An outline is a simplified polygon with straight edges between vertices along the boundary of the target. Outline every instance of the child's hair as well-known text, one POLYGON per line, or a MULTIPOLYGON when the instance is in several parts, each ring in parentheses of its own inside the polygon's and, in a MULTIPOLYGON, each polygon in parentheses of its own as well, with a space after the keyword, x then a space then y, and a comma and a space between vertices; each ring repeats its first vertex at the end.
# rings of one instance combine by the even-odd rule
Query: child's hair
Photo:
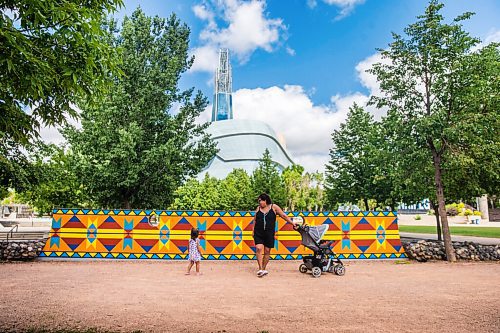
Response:
POLYGON ((199 230, 196 228, 192 228, 191 233, 191 239, 195 239, 198 238, 199 234, 199 230))

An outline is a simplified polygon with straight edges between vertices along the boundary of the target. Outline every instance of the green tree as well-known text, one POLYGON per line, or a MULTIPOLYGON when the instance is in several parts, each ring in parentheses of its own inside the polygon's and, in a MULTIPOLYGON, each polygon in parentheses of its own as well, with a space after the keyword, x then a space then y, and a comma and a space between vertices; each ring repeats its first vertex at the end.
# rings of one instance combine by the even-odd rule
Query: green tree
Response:
POLYGON ((122 0, 77 1, 63 0, 0 1, 0 157, 0 187, 15 186, 19 188, 21 182, 26 180, 23 175, 27 160, 21 156, 20 146, 26 146, 38 138, 38 130, 41 125, 56 125, 65 124, 67 116, 77 117, 77 113, 72 105, 77 103, 82 96, 97 95, 105 89, 109 73, 116 70, 116 61, 115 52, 105 41, 105 35, 100 25, 104 17, 122 4, 122 0))
POLYGON ((256 200, 261 193, 265 193, 269 194, 273 201, 275 203, 283 207, 286 207, 285 188, 281 178, 279 169, 275 162, 272 161, 270 151, 266 149, 260 162, 258 168, 254 170, 251 180, 252 195, 252 199, 256 200))
POLYGON ((86 195, 86 190, 83 186, 80 179, 74 171, 76 162, 70 151, 66 152, 63 147, 59 147, 55 145, 49 145, 39 144, 30 152, 32 179, 28 186, 23 192, 19 193, 19 199, 33 206, 40 215, 46 214, 50 214, 53 208, 74 207, 91 206, 86 195))
POLYGON ((187 58, 190 29, 172 14, 167 20, 159 17, 152 18, 145 16, 141 9, 136 9, 131 17, 125 17, 121 31, 117 31, 113 23, 108 24, 112 47, 120 51, 122 76, 115 76, 111 88, 99 104, 91 103, 82 104, 82 129, 68 128, 65 134, 79 160, 80 173, 94 200, 103 207, 142 208, 159 208, 168 206, 173 200, 173 192, 188 178, 195 175, 206 165, 216 152, 215 145, 205 131, 208 124, 196 125, 195 118, 207 107, 208 101, 199 91, 193 98, 193 89, 181 92, 177 86, 182 73, 189 69, 193 62, 193 58, 187 58))
POLYGON ((227 210, 253 210, 256 206, 251 190, 251 177, 242 169, 235 169, 227 175, 225 179, 221 181, 220 194, 221 203, 218 209, 227 210))
POLYGON ((377 126, 372 116, 362 108, 354 104, 350 109, 345 123, 341 124, 339 129, 334 131, 332 135, 333 147, 330 151, 330 160, 326 167, 326 189, 329 205, 332 206, 336 203, 363 201, 366 207, 368 207, 368 200, 374 197, 374 193, 373 182, 376 175, 376 169, 378 148, 377 143, 377 126))
POLYGON ((291 167, 287 167, 282 173, 282 183, 284 184, 285 192, 286 204, 283 209, 294 211, 297 208, 301 208, 306 206, 306 201, 304 200, 303 189, 303 176, 304 168, 299 165, 292 165, 291 167))
MULTIPOLYGON (((498 100, 498 90, 494 90, 485 83, 498 81, 498 71, 486 70, 487 77, 480 75, 470 64, 474 57, 470 51, 479 41, 463 30, 460 22, 471 17, 472 13, 465 13, 458 17, 450 24, 446 24, 440 11, 444 6, 436 1, 431 1, 426 9, 425 14, 418 17, 418 21, 404 29, 407 39, 397 34, 393 34, 394 40, 386 50, 379 50, 388 63, 378 63, 370 70, 378 79, 383 96, 373 96, 371 103, 388 109, 388 114, 397 121, 400 129, 400 136, 410 137, 414 140, 412 146, 414 150, 422 149, 426 151, 432 162, 436 197, 442 224, 445 247, 448 260, 455 261, 445 208, 445 182, 443 176, 443 169, 447 159, 453 158, 457 152, 464 153, 469 151, 472 146, 481 149, 479 145, 472 145, 471 142, 478 142, 479 138, 491 131, 489 121, 491 117, 498 117, 498 108, 491 107, 492 98, 498 100), (461 131, 473 126, 475 135, 461 131)), ((416 170, 421 165, 414 165, 416 170)))

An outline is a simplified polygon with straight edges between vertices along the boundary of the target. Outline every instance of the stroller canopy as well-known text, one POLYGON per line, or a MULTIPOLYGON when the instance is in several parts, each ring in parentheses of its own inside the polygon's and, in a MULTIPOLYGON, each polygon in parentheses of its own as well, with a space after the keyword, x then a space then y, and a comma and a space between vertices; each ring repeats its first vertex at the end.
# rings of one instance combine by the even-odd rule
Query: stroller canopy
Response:
POLYGON ((329 227, 328 225, 322 225, 318 226, 307 226, 298 230, 301 235, 302 239, 302 245, 303 245, 315 251, 319 250, 319 243, 325 234, 329 227))

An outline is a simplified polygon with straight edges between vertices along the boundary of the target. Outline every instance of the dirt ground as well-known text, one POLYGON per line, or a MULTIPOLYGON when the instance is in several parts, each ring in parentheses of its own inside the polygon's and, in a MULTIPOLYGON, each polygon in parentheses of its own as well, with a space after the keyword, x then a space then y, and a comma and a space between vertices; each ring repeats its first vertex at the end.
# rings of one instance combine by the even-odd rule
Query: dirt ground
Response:
POLYGON ((462 263, 450 264, 443 262, 421 263, 394 261, 355 261, 347 263, 346 275, 341 277, 327 273, 316 279, 309 275, 298 272, 299 261, 276 261, 269 264, 270 275, 262 278, 255 277, 255 261, 203 261, 201 268, 203 276, 184 276, 185 261, 107 261, 95 261, 8 263, 0 264, 0 331, 23 331, 31 328, 84 330, 90 328, 114 331, 175 332, 395 332, 500 332, 500 263, 462 263))

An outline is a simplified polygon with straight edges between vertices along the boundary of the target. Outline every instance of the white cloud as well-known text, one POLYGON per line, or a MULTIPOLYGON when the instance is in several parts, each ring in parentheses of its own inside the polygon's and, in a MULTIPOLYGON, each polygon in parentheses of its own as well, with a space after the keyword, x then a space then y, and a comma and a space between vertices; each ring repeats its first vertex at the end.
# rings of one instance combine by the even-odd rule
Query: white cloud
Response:
POLYGON ((254 0, 246 2, 239 0, 221 0, 213 4, 212 8, 207 7, 210 3, 206 5, 198 5, 193 7, 193 11, 197 17, 207 22, 207 26, 202 31, 199 37, 202 42, 202 46, 194 49, 193 53, 196 59, 191 71, 213 71, 214 67, 206 64, 213 59, 209 58, 205 59, 203 57, 207 55, 211 56, 217 53, 219 48, 228 48, 236 57, 241 63, 245 63, 257 49, 262 49, 268 52, 272 52, 281 42, 285 37, 286 28, 281 18, 268 18, 268 13, 265 11, 267 3, 263 0, 254 0), (216 18, 223 22, 223 28, 217 24, 216 18))
MULTIPOLYGON (((250 119, 263 121, 270 125, 277 134, 278 138, 284 138, 287 149, 291 154, 295 162, 304 166, 307 171, 324 171, 331 145, 331 134, 346 118, 350 106, 355 102, 363 106, 369 97, 359 93, 343 96, 337 95, 331 98, 331 105, 314 105, 302 86, 285 85, 283 88, 275 86, 267 88, 241 89, 233 93, 233 110, 235 119, 250 119)), ((210 105, 199 118, 200 122, 209 121, 211 113, 210 105)))
POLYGON ((500 29, 498 30, 492 29, 489 33, 484 40, 484 44, 487 45, 494 42, 500 42, 500 29))
POLYGON ((190 69, 191 72, 197 71, 201 71, 214 72, 218 64, 218 49, 211 45, 206 45, 193 49, 192 54, 196 57, 192 67, 190 69))
MULTIPOLYGON (((316 89, 312 88, 308 94, 302 86, 292 85, 286 85, 282 87, 274 86, 267 88, 241 89, 233 93, 233 111, 235 119, 249 119, 260 120, 269 124, 277 134, 278 138, 284 138, 287 148, 295 162, 305 167, 306 171, 325 171, 325 165, 329 159, 329 150, 331 146, 331 134, 345 121, 350 107, 355 103, 369 111, 378 119, 385 114, 385 110, 379 110, 372 106, 365 106, 372 94, 380 94, 380 88, 374 75, 364 72, 375 63, 385 61, 378 52, 362 60, 356 67, 357 76, 360 81, 368 90, 368 94, 357 92, 344 95, 337 94, 332 96, 328 105, 315 105, 310 97, 316 89)), ((209 105, 199 118, 198 122, 210 122, 212 106, 209 105)))
POLYGON ((289 55, 294 56, 295 56, 296 52, 295 50, 287 46, 286 49, 286 51, 289 55))
POLYGON ((317 5, 317 1, 315 0, 307 0, 307 4, 309 8, 310 7, 311 9, 316 7, 317 5))
MULTIPOLYGON (((352 12, 356 5, 357 5, 361 4, 365 2, 365 0, 321 0, 325 3, 329 5, 333 5, 339 7, 340 11, 338 15, 338 16, 334 19, 339 20, 347 16, 352 12)), ((307 0, 307 4, 311 9, 316 7, 318 1, 314 0, 307 0)))

